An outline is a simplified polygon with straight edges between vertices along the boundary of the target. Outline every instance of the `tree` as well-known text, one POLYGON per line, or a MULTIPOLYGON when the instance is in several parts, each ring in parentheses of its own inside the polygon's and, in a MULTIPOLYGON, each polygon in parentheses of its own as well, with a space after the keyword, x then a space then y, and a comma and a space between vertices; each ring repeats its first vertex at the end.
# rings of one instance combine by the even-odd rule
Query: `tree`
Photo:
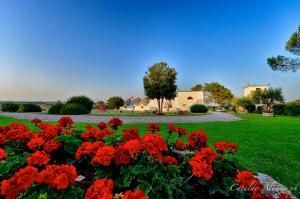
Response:
POLYGON ((280 88, 269 88, 271 89, 260 91, 262 92, 257 92, 256 95, 257 99, 259 99, 261 103, 266 105, 266 111, 271 112, 273 104, 276 102, 283 102, 284 100, 284 98, 282 93, 282 89, 280 88))
POLYGON ((156 99, 158 103, 158 113, 162 115, 163 105, 164 99, 169 100, 174 99, 176 96, 176 88, 177 90, 176 79, 177 73, 174 68, 170 68, 166 62, 159 62, 149 67, 147 72, 143 79, 145 96, 146 95, 149 99, 156 99))
POLYGON ((260 90, 256 90, 253 92, 252 93, 250 97, 252 101, 256 104, 262 104, 263 102, 262 93, 263 91, 259 89, 260 90))
POLYGON ((256 107, 255 108, 255 104, 252 101, 252 100, 246 97, 241 97, 243 98, 237 98, 235 104, 241 107, 242 107, 250 113, 253 113, 254 112, 256 107))
POLYGON ((101 112, 106 112, 107 110, 107 105, 102 101, 98 101, 96 104, 96 108, 101 112))
POLYGON ((219 104, 223 103, 228 102, 234 97, 230 90, 222 85, 216 82, 211 82, 213 83, 205 83, 204 90, 208 92, 209 92, 209 94, 208 99, 213 101, 219 104))
MULTIPOLYGON (((298 69, 300 69, 300 58, 290 58, 280 55, 276 56, 278 57, 272 57, 267 59, 267 62, 272 69, 272 70, 277 71, 282 71, 284 72, 291 71, 295 72, 298 69)), ((297 31, 292 34, 292 35, 287 42, 285 46, 285 49, 289 52, 293 54, 293 55, 300 56, 300 26, 299 26, 297 31)))
POLYGON ((195 86, 190 89, 193 91, 203 91, 204 89, 202 84, 196 84, 195 86))
POLYGON ((109 98, 107 102, 107 107, 110 109, 118 109, 122 106, 124 105, 124 101, 121 97, 117 96, 112 96, 114 97, 109 98))

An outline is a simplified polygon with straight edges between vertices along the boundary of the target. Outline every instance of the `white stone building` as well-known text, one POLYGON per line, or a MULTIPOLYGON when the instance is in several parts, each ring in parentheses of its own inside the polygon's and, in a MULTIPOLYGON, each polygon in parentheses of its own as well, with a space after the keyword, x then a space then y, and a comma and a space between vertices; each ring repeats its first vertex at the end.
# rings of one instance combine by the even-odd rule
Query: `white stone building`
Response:
POLYGON ((249 97, 254 91, 259 90, 263 91, 264 90, 268 90, 269 88, 269 84, 248 84, 243 88, 244 90, 244 97, 249 97))

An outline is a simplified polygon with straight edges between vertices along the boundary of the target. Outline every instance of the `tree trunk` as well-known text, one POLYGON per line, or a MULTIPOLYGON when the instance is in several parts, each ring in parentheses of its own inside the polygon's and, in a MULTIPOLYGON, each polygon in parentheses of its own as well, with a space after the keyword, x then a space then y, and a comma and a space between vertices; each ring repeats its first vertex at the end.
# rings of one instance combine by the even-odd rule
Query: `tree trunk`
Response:
POLYGON ((157 99, 158 105, 158 112, 160 115, 160 98, 157 99))
POLYGON ((162 116, 163 112, 163 102, 164 98, 162 98, 161 105, 161 113, 160 113, 162 116))

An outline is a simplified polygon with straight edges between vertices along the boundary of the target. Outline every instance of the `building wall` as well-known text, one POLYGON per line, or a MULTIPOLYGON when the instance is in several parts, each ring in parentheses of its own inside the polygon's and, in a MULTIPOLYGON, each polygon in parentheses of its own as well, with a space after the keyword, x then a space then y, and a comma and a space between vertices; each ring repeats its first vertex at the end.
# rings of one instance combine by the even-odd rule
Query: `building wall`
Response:
POLYGON ((269 89, 269 85, 246 85, 248 86, 244 87, 244 97, 249 97, 247 96, 251 95, 251 93, 258 89, 262 90, 269 89))

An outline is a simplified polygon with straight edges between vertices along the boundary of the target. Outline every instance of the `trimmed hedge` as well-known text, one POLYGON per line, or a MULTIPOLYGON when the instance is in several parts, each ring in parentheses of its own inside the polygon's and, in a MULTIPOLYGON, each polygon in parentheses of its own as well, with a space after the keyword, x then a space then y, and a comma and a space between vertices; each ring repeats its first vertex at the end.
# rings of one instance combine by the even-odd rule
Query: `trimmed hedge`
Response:
POLYGON ((19 108, 19 105, 15 103, 11 102, 6 102, 8 103, 3 103, 1 106, 1 111, 6 112, 17 112, 19 108))
POLYGON ((21 104, 18 110, 18 112, 42 112, 42 109, 39 105, 30 103, 28 104, 21 104))
POLYGON ((296 102, 289 102, 291 103, 279 104, 275 104, 273 107, 273 109, 274 115, 284 115, 295 116, 299 116, 300 114, 300 103, 296 102))
POLYGON ((64 104, 61 109, 60 114, 65 115, 74 115, 89 114, 90 112, 84 105, 75 103, 66 103, 68 104, 64 104))
POLYGON ((264 107, 262 106, 257 106, 255 112, 257 114, 262 114, 264 109, 264 107))
POLYGON ((195 113, 205 113, 209 110, 208 109, 205 105, 199 104, 195 104, 191 106, 190 111, 190 112, 195 113))
POLYGON ((85 107, 88 111, 88 113, 90 113, 93 107, 94 102, 93 101, 93 100, 88 97, 81 95, 83 96, 75 96, 71 97, 67 100, 67 104, 80 104, 85 107))
POLYGON ((62 102, 57 102, 57 103, 51 106, 48 111, 48 114, 60 114, 62 108, 64 104, 60 103, 62 102))

